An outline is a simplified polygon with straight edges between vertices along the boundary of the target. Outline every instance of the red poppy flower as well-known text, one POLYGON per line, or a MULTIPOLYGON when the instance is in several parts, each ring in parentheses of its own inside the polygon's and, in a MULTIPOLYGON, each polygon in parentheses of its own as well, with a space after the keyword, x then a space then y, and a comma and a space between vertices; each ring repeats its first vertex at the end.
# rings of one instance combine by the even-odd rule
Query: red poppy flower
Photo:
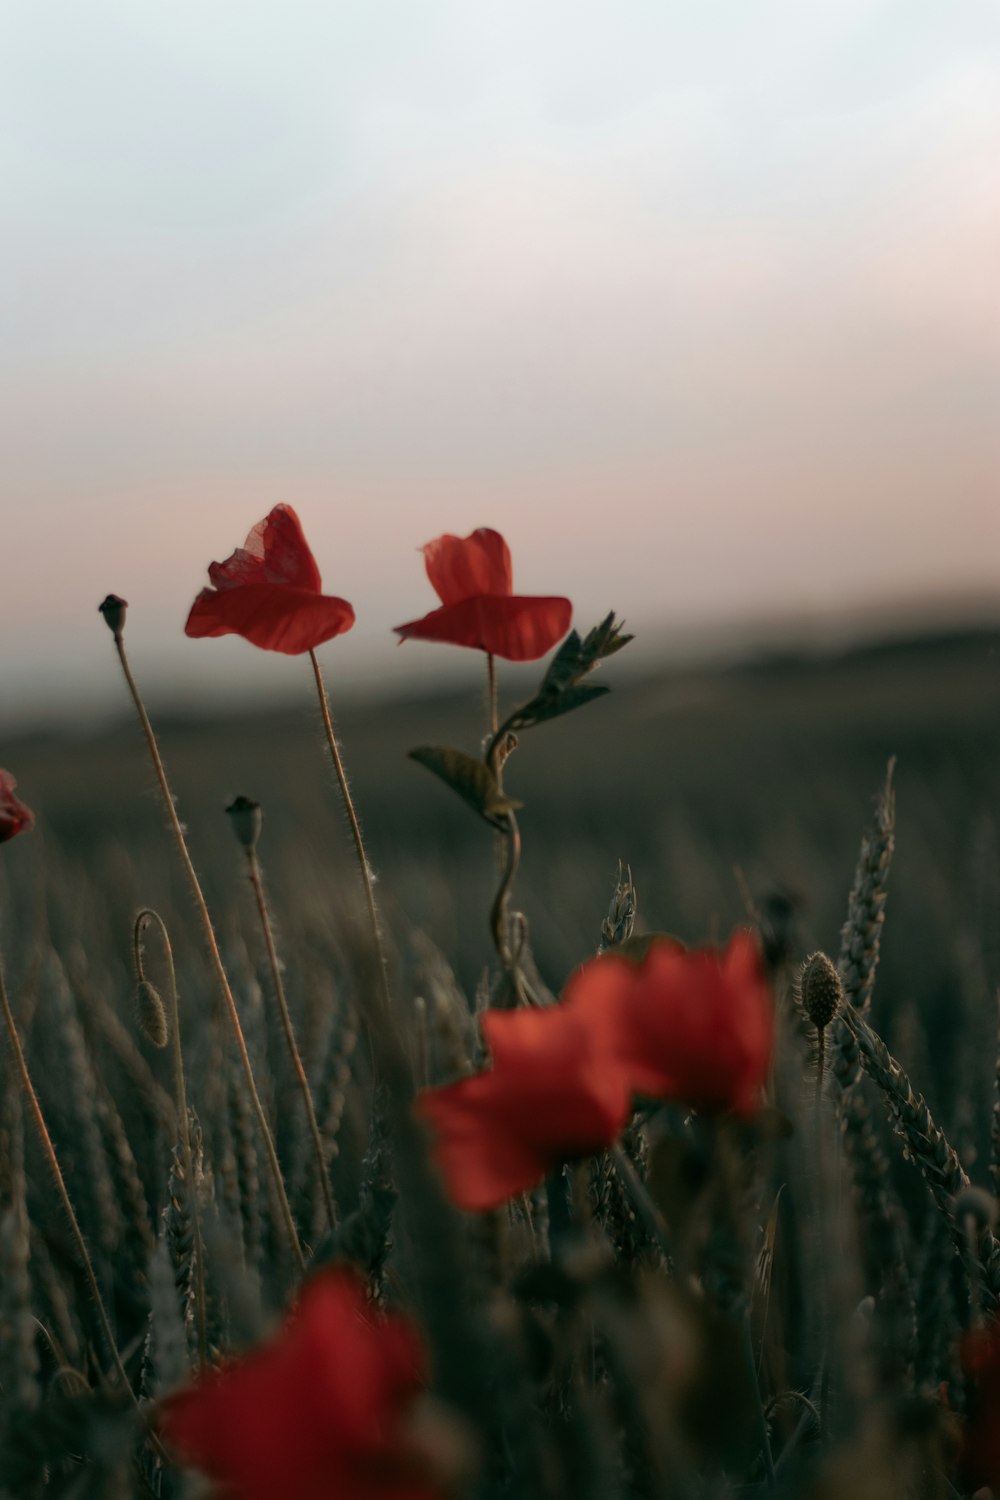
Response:
POLYGON ((621 1073, 602 1058, 590 1030, 561 1006, 486 1012, 481 1023, 492 1056, 492 1066, 481 1073, 447 1086, 422 1091, 415 1107, 433 1128, 435 1156, 453 1201, 461 1208, 474 1211, 490 1209, 537 1184, 548 1171, 569 1159, 593 1154, 614 1142, 630 1113, 628 1088, 621 1073))
POLYGON ((477 648, 493 655, 515 661, 535 660, 546 654, 569 630, 572 608, 570 601, 561 597, 513 595, 510 549, 500 534, 488 528, 480 528, 464 539, 446 533, 423 547, 427 574, 443 605, 418 620, 394 628, 401 637, 437 641, 477 648))
POLYGON ((298 516, 290 506, 279 504, 251 530, 243 547, 237 549, 225 562, 208 565, 213 587, 203 589, 194 602, 185 625, 185 634, 196 637, 238 634, 260 648, 290 654, 301 654, 350 629, 356 619, 352 606, 341 598, 322 595, 319 569, 303 535, 298 516))
POLYGON ((436 1494, 405 1431, 408 1410, 424 1381, 424 1357, 415 1330, 399 1315, 374 1317, 354 1274, 331 1268, 308 1281, 296 1307, 275 1340, 208 1374, 163 1403, 160 1430, 181 1461, 221 1481, 230 1500, 429 1500, 436 1494))
POLYGON ((773 1046, 773 1005, 756 944, 748 931, 737 931, 722 954, 710 949, 691 951, 668 939, 654 939, 639 966, 614 953, 591 960, 570 979, 561 1003, 581 1016, 626 1076, 635 1094, 679 1100, 698 1110, 750 1112, 757 1103, 768 1072, 773 1046))
POLYGON ((0 769, 0 843, 7 841, 21 832, 30 830, 34 823, 34 815, 16 796, 14 792, 16 782, 13 776, 7 771, 0 769))

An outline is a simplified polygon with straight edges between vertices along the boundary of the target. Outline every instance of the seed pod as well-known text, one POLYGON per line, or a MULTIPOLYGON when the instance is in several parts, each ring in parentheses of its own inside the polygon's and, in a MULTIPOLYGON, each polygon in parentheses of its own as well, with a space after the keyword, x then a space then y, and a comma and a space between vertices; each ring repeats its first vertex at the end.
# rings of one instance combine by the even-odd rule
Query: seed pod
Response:
POLYGON ((119 596, 109 593, 98 607, 116 640, 120 639, 124 625, 128 602, 119 596))
POLYGON ((242 795, 236 797, 232 803, 226 808, 235 836, 244 849, 250 850, 255 848, 260 834, 262 821, 262 810, 259 803, 242 795))
POLYGON ((820 1032, 830 1024, 844 1000, 843 986, 835 966, 825 953, 818 951, 807 957, 802 971, 800 985, 803 1009, 820 1032))

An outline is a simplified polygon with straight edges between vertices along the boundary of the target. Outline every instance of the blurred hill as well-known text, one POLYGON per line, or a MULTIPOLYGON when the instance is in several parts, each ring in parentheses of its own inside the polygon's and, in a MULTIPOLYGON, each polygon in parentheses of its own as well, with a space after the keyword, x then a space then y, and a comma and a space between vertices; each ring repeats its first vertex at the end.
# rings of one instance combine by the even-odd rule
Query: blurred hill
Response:
MULTIPOLYGON (((1000 629, 919 637, 823 656, 784 653, 729 667, 674 668, 633 678, 613 659, 600 674, 612 693, 572 715, 528 733, 508 766, 507 785, 523 801, 524 858, 516 896, 531 920, 540 959, 555 983, 596 939, 617 859, 632 863, 645 923, 692 938, 724 933, 743 912, 735 865, 757 895, 780 883, 801 895, 807 942, 830 946, 836 937, 861 832, 890 755, 898 757, 899 851, 890 904, 889 941, 938 970, 946 957, 925 950, 931 915, 972 924, 975 901, 1000 900, 995 821, 1000 807, 1000 629)), ((389 913, 431 930, 468 984, 489 956, 485 924, 493 867, 489 830, 405 753, 416 744, 452 744, 475 752, 485 724, 482 697, 454 693, 404 701, 333 701, 338 731, 389 913)), ((213 719, 166 717, 148 704, 197 859, 221 887, 238 868, 223 808, 235 793, 251 794, 265 805, 262 856, 276 876, 320 870, 352 893, 351 854, 315 707, 304 689, 301 710, 213 719)), ((38 815, 40 840, 84 865, 114 844, 144 851, 147 868, 172 862, 139 729, 127 718, 96 735, 46 734, 6 740, 2 754, 38 815)))

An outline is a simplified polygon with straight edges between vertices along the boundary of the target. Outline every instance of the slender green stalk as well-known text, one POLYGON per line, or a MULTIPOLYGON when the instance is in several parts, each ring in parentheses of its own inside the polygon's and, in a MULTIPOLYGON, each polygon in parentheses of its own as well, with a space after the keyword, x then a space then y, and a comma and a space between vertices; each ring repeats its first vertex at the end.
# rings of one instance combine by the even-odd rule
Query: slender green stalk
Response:
MULTIPOLYGON (((819 1226, 819 1242, 822 1247, 830 1243, 825 1193, 827 1157, 825 1133, 824 1080, 826 1026, 817 1024, 815 1097, 814 1102, 814 1128, 816 1163, 817 1198, 815 1208, 819 1226)), ((820 1254, 817 1267, 817 1296, 820 1332, 820 1373, 816 1402, 821 1432, 828 1420, 830 1400, 830 1367, 829 1348, 831 1333, 831 1283, 825 1256, 820 1254)), ((837 1175, 834 1180, 834 1223, 839 1222, 841 1199, 840 1163, 838 1158, 832 1166, 837 1175)))
POLYGON ((379 980, 379 1004, 387 1019, 391 1008, 387 965, 375 899, 373 875, 366 854, 359 822, 349 787, 333 724, 323 677, 315 650, 309 652, 326 736, 341 795, 350 826, 362 880, 379 980))
POLYGON ((290 1207, 273 1138, 258 1091, 237 1007, 222 959, 207 903, 189 853, 153 730, 127 659, 121 629, 114 631, 115 646, 149 751, 177 848, 193 894, 213 967, 235 1037, 249 1092, 252 1106, 264 1143, 287 1236, 300 1271, 304 1273, 306 1264, 290 1207))
POLYGON ((195 1242, 195 1306, 200 1368, 207 1364, 207 1331, 205 1276, 205 1253, 193 1160, 179 1019, 179 1009, 175 969, 169 935, 164 921, 154 909, 144 907, 137 915, 133 930, 133 944, 137 976, 141 980, 145 978, 142 959, 141 933, 150 919, 159 927, 167 965, 169 1024, 174 1076, 175 1101, 178 1118, 183 1168, 190 1195, 189 1205, 195 1242))
POLYGON ((23 1092, 66 1215, 79 1258, 97 1314, 106 1346, 119 1377, 137 1407, 138 1401, 123 1364, 85 1240, 68 1192, 52 1139, 32 1082, 0 965, 0 1001, 23 1092))
POLYGON ((494 944, 505 967, 511 967, 513 961, 510 949, 509 934, 507 930, 507 903, 520 860, 521 842, 518 824, 513 813, 507 813, 506 818, 507 827, 506 844, 506 861, 501 883, 493 902, 490 921, 494 944))
POLYGON ((255 848, 245 848, 250 882, 253 889, 266 947, 275 995, 291 1060, 302 1095, 320 1178, 328 1220, 331 1231, 336 1229, 337 1218, 327 1164, 308 1079, 296 1038, 285 992, 258 860, 255 848))
POLYGON ((492 653, 487 653, 487 701, 489 724, 489 731, 491 739, 497 734, 498 726, 498 703, 496 669, 495 658, 492 653))
MULTIPOLYGON (((520 1003, 528 1003, 518 966, 516 953, 512 951, 507 913, 509 897, 520 861, 521 841, 519 826, 512 810, 505 817, 505 827, 497 831, 497 862, 500 884, 491 909, 490 928, 493 942, 504 968, 511 976, 520 1003)), ((485 759, 494 776, 498 792, 503 790, 503 757, 501 750, 505 736, 498 730, 498 700, 495 656, 487 652, 487 702, 489 730, 485 759)))
POLYGON ((817 1117, 819 1119, 823 1094, 825 1055, 825 1027, 817 1027, 816 1069, 815 1094, 817 1117))

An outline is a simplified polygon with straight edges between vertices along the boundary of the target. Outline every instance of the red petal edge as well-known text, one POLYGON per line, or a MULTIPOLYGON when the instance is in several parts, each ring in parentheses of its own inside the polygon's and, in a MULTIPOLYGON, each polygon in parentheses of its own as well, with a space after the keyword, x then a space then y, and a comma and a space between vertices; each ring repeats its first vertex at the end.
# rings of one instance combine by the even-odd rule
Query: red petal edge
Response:
POLYGON ((346 600, 297 588, 258 582, 222 590, 204 589, 195 600, 184 628, 187 635, 196 638, 238 634, 259 648, 291 655, 301 654, 350 629, 355 621, 354 609, 346 600))

